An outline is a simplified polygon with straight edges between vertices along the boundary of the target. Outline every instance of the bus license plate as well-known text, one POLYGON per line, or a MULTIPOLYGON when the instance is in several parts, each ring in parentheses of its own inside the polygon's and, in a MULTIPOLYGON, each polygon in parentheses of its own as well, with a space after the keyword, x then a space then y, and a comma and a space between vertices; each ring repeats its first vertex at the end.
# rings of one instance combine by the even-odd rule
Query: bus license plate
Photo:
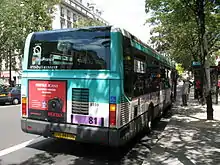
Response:
POLYGON ((0 96, 7 96, 4 94, 0 94, 0 96))
POLYGON ((53 136, 57 138, 60 138, 70 140, 75 140, 76 138, 76 136, 72 134, 66 133, 57 132, 53 132, 53 136))

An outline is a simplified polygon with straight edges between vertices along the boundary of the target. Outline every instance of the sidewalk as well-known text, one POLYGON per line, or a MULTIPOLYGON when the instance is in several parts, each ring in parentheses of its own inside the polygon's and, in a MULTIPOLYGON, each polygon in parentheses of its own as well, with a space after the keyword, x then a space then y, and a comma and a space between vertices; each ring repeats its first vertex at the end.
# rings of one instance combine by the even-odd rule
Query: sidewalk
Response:
POLYGON ((154 147, 149 155, 144 162, 143 165, 207 165, 220 165, 220 105, 213 105, 214 111, 214 121, 206 121, 206 106, 198 105, 197 100, 194 100, 193 95, 191 91, 189 101, 187 107, 182 107, 181 103, 180 95, 172 110, 174 114, 171 119, 164 131, 160 136, 154 147))

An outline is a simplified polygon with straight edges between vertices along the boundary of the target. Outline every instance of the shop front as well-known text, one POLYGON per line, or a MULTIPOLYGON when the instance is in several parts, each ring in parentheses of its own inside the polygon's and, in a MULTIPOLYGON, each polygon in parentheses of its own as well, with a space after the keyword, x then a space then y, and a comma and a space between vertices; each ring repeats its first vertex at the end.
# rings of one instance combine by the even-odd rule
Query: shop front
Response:
MULTIPOLYGON (((9 85, 10 72, 8 71, 0 71, 0 81, 1 85, 2 83, 6 85, 9 85)), ((19 84, 20 84, 21 78, 21 71, 11 71, 11 80, 14 85, 19 84)))

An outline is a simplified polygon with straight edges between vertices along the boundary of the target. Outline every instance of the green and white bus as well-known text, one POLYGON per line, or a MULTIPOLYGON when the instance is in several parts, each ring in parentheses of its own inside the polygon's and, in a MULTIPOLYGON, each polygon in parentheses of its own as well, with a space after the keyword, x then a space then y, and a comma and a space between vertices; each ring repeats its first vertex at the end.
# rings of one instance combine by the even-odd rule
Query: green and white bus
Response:
POLYGON ((65 29, 30 33, 26 39, 23 62, 22 81, 21 85, 22 93, 21 120, 21 127, 23 131, 27 133, 40 135, 47 137, 62 138, 81 142, 96 143, 116 147, 124 144, 139 132, 146 128, 150 128, 153 120, 161 115, 165 109, 171 106, 172 86, 172 75, 175 70, 175 65, 171 61, 157 53, 147 45, 143 43, 130 33, 122 29, 111 26, 105 26, 103 27, 89 27, 74 29, 65 29))

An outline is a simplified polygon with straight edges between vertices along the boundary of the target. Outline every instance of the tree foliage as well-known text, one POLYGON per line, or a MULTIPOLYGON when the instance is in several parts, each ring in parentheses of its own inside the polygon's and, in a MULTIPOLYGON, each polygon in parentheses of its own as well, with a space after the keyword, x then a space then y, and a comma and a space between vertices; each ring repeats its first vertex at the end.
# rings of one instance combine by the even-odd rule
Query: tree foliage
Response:
MULTIPOLYGON (((0 0, 0 30, 1 28, 0 35, 0 56, 1 60, 6 59, 10 51, 13 55, 15 50, 19 51, 18 55, 21 54, 24 45, 25 39, 30 32, 37 31, 47 30, 51 29, 52 17, 52 13, 56 10, 52 7, 60 1, 58 0, 0 0)), ((14 62, 16 61, 11 61, 14 62)), ((14 66, 16 65, 11 65, 14 66)))
POLYGON ((102 26, 105 24, 101 22, 100 21, 89 18, 81 17, 73 24, 74 29, 75 28, 77 28, 91 26, 102 26))
POLYGON ((205 2, 204 6, 205 22, 205 35, 207 39, 206 44, 208 50, 207 55, 203 56, 201 53, 200 36, 198 17, 198 0, 146 0, 146 12, 152 12, 152 17, 146 21, 154 26, 154 27, 151 33, 153 34, 152 40, 152 44, 156 45, 158 52, 165 52, 171 55, 178 63, 182 63, 184 68, 188 68, 190 65, 192 60, 200 61, 204 64, 206 58, 213 62, 213 58, 211 55, 215 52, 220 48, 220 38, 219 34, 220 28, 220 21, 219 8, 218 4, 214 3, 209 0, 201 0, 205 2))
POLYGON ((210 77, 207 71, 206 67, 209 67, 209 62, 213 60, 213 56, 220 47, 220 6, 219 1, 215 0, 146 0, 146 12, 152 11, 152 17, 146 21, 156 26, 152 33, 158 34, 152 38, 153 42, 157 45, 159 51, 164 51, 170 54, 177 62, 182 63, 185 68, 189 67, 192 60, 196 61, 200 61, 201 65, 201 83, 202 97, 203 99, 205 94, 207 106, 207 119, 213 120, 213 116, 212 97, 210 85, 210 77), (205 92, 203 92, 203 85, 205 85, 205 92))
POLYGON ((176 67, 176 69, 178 73, 178 75, 182 76, 182 75, 184 72, 184 67, 183 69, 182 64, 177 64, 176 67))

